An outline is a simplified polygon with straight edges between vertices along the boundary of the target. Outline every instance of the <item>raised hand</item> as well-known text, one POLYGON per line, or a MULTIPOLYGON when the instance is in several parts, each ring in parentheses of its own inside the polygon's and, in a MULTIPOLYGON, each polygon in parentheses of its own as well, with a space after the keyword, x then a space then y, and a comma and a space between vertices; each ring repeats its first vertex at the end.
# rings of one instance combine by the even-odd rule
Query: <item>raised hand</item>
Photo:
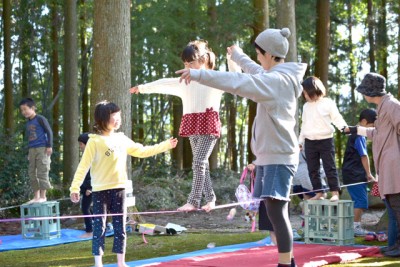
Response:
POLYGON ((135 86, 129 89, 129 90, 131 94, 135 93, 133 94, 139 94, 139 90, 138 86, 135 86))
POLYGON ((184 80, 186 85, 187 85, 191 82, 190 69, 183 69, 179 70, 174 73, 182 75, 181 76, 179 82, 183 82, 181 81, 184 80))

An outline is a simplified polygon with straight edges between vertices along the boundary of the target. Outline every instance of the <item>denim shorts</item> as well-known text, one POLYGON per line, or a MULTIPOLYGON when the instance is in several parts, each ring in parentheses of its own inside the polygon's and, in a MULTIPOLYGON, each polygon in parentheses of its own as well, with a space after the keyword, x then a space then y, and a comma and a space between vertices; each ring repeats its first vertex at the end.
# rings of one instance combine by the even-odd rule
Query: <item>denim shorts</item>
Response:
POLYGON ((292 181, 297 169, 297 165, 292 165, 274 164, 272 165, 265 165, 256 167, 256 179, 253 196, 257 198, 268 198, 268 197, 279 200, 290 201, 290 189, 292 181))
POLYGON ((351 198, 354 202, 354 208, 363 209, 368 209, 368 201, 367 184, 358 184, 356 185, 348 186, 347 189, 349 193, 351 198))

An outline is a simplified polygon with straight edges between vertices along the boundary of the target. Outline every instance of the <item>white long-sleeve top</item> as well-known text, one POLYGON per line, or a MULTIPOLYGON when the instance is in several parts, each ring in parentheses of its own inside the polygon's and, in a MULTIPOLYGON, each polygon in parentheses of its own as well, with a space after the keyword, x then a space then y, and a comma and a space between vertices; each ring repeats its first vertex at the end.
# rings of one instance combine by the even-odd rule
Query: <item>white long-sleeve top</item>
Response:
POLYGON ((302 120, 302 124, 300 133, 299 138, 299 144, 303 145, 306 138, 310 140, 321 140, 331 138, 333 137, 334 130, 335 130, 332 124, 336 126, 336 128, 341 130, 342 128, 347 126, 347 124, 340 113, 334 101, 328 98, 324 97, 314 102, 306 102, 303 107, 302 120))
POLYGON ((204 85, 194 81, 187 85, 184 82, 180 83, 178 78, 164 78, 159 80, 138 86, 139 92, 149 94, 153 93, 168 94, 180 97, 182 99, 183 109, 183 116, 180 128, 180 136, 187 136, 201 134, 210 134, 220 137, 220 124, 219 115, 220 103, 223 91, 204 85))

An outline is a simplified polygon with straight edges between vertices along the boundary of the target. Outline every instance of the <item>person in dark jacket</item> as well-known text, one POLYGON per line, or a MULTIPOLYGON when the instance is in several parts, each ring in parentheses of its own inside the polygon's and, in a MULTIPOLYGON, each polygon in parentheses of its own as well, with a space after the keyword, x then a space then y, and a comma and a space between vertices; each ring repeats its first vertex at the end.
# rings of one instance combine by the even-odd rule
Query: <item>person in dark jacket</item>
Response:
MULTIPOLYGON (((91 215, 93 214, 91 206, 92 204, 92 191, 90 171, 89 170, 85 177, 84 181, 80 187, 81 201, 81 210, 84 215, 91 215)), ((83 238, 88 238, 92 237, 93 231, 92 221, 92 217, 86 217, 84 218, 85 226, 85 233, 79 237, 83 238)), ((80 149, 82 152, 85 150, 86 144, 89 138, 89 134, 87 133, 82 133, 78 138, 79 145, 80 149)))

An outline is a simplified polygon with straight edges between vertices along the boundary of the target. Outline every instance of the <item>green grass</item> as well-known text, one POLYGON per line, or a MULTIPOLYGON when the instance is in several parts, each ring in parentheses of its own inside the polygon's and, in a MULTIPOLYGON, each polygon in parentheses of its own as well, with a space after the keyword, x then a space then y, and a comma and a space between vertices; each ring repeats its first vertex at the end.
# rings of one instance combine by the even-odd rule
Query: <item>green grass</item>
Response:
MULTIPOLYGON (((127 244, 126 262, 144 259, 179 254, 198 250, 206 248, 208 243, 215 243, 216 246, 220 246, 243 243, 261 240, 266 236, 265 232, 243 233, 190 232, 172 236, 146 236, 147 244, 143 242, 141 235, 135 234, 129 234, 127 244)), ((93 265, 93 257, 91 254, 91 241, 84 241, 63 245, 53 246, 44 248, 2 252, 0 254, 0 263, 1 267, 10 266, 28 266, 33 267, 37 266, 44 267, 52 266, 69 267, 85 267, 93 265)), ((349 266, 353 267, 358 266, 399 266, 399 258, 363 258, 344 264, 326 265, 329 266, 349 266)), ((116 263, 116 258, 115 254, 111 252, 113 237, 106 238, 106 250, 103 260, 105 264, 116 263)), ((381 246, 383 242, 366 242, 361 238, 356 238, 356 244, 374 245, 381 246)))

